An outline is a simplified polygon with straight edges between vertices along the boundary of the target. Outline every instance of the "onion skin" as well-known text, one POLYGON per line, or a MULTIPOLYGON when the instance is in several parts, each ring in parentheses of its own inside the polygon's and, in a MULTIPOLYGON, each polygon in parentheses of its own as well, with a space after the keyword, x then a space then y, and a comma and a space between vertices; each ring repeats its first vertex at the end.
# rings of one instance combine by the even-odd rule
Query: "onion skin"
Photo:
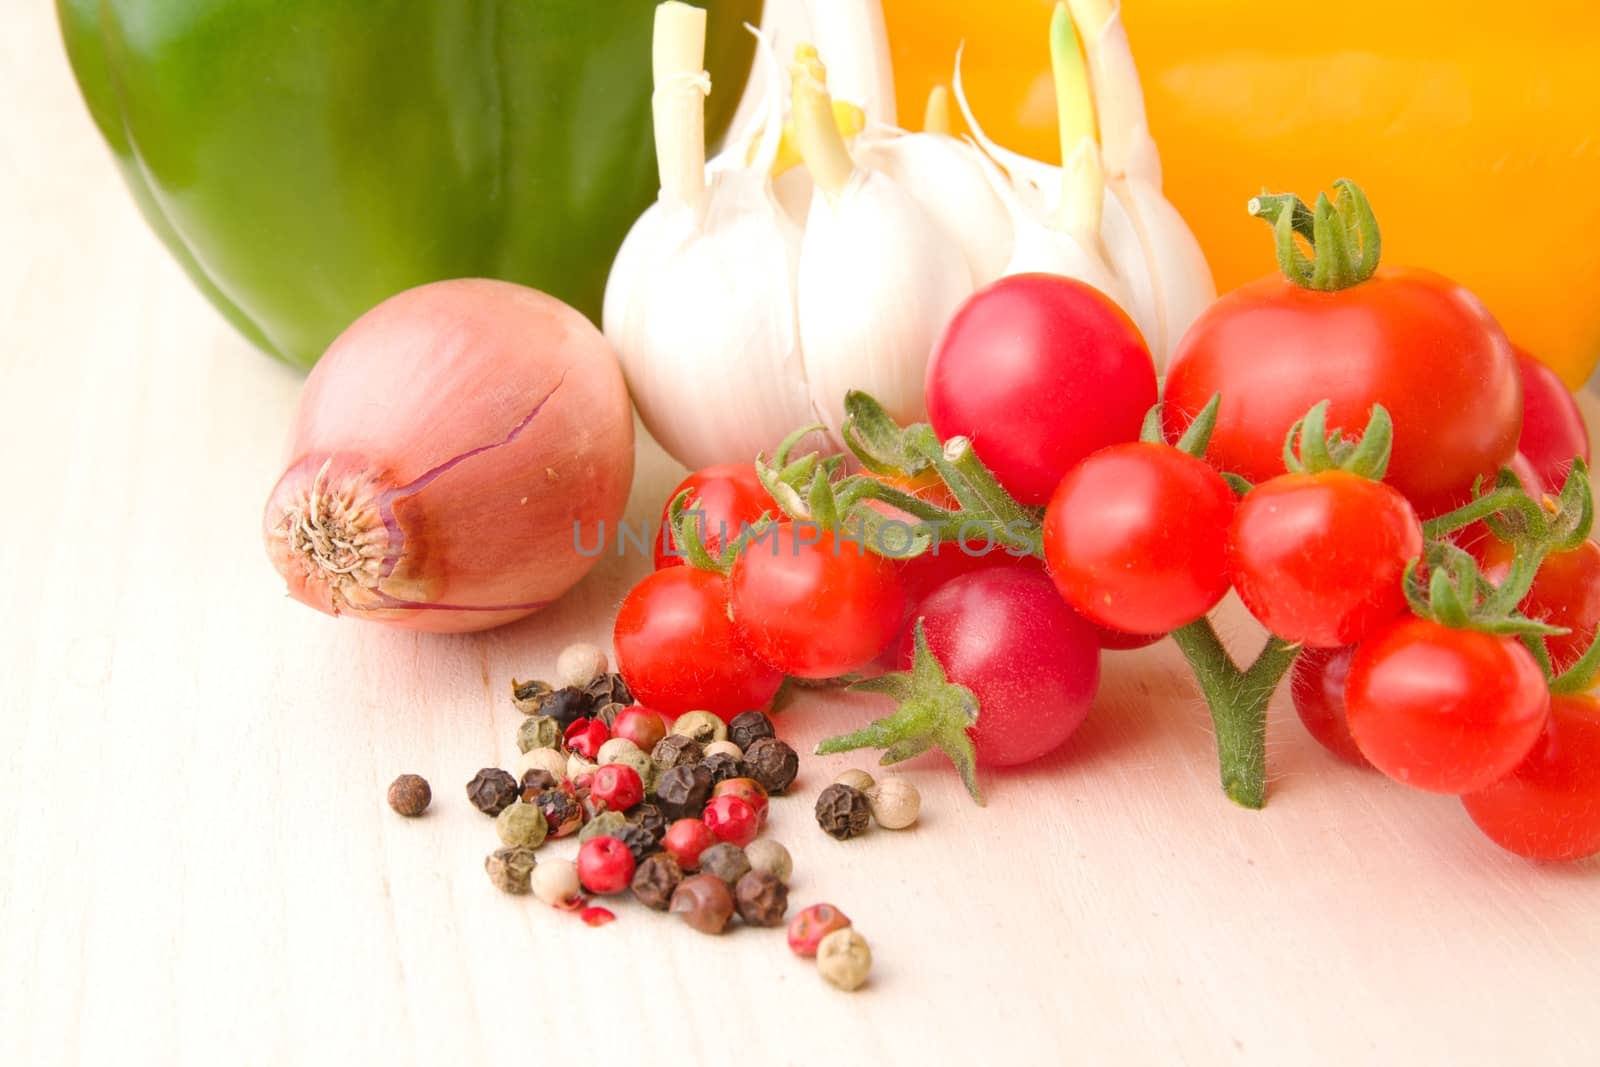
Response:
POLYGON ((267 551, 293 597, 328 614, 371 619, 414 631, 459 632, 482 630, 528 615, 562 595, 596 563, 601 522, 610 540, 623 513, 633 474, 633 422, 620 367, 603 337, 581 314, 551 297, 513 283, 470 279, 434 283, 403 292, 365 313, 334 342, 306 382, 289 438, 286 470, 269 498, 263 521, 267 551), (578 551, 577 528, 589 555, 578 551))

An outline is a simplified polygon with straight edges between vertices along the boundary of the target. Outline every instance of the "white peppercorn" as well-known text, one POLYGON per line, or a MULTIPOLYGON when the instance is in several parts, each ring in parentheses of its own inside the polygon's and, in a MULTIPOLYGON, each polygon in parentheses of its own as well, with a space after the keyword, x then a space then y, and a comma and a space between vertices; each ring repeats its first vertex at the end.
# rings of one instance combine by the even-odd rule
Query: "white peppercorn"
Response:
POLYGON ((897 776, 887 776, 865 791, 873 819, 883 828, 893 830, 906 828, 916 823, 920 810, 920 793, 912 782, 897 776))
POLYGON ((716 741, 727 740, 727 726, 719 717, 707 711, 692 711, 680 716, 674 721, 671 733, 690 737, 704 746, 716 741))
POLYGON ((563 686, 583 689, 609 669, 609 663, 606 653, 596 645, 585 643, 576 643, 565 648, 558 656, 555 673, 557 681, 563 686))
POLYGON ((849 786, 859 791, 866 792, 874 786, 875 782, 871 774, 863 770, 852 768, 844 771, 835 777, 834 783, 849 786))
POLYGON ((841 990, 852 991, 860 987, 866 980, 871 969, 872 959, 870 949, 865 939, 851 926, 831 932, 823 938, 817 947, 816 964, 820 975, 828 982, 841 990))
POLYGON ((703 747, 703 758, 708 758, 717 755, 724 755, 735 761, 743 761, 743 751, 731 741, 727 740, 713 741, 713 742, 703 747))
POLYGON ((533 748, 522 754, 516 765, 519 777, 534 769, 542 770, 550 774, 558 781, 566 779, 567 758, 555 748, 533 748))
POLYGON ((583 895, 576 864, 569 860, 555 858, 535 867, 531 876, 531 892, 541 901, 551 906, 561 908, 569 907, 573 901, 583 895))
POLYGON ((787 849, 779 842, 770 838, 759 838, 746 847, 745 852, 752 869, 765 871, 787 885, 792 875, 792 859, 787 849))
POLYGON ((586 759, 577 753, 570 753, 567 758, 564 770, 564 775, 567 779, 574 780, 585 774, 593 774, 598 768, 598 764, 586 759))

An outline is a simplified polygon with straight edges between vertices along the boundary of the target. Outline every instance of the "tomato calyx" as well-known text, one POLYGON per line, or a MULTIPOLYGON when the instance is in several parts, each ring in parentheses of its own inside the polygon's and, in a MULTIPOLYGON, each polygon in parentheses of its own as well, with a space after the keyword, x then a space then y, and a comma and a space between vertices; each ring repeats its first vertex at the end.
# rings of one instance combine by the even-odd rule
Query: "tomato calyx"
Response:
POLYGON ((1251 216, 1266 220, 1273 228, 1278 263, 1284 278, 1299 287, 1324 292, 1334 292, 1353 287, 1369 279, 1378 267, 1381 251, 1381 235, 1375 215, 1362 189, 1347 178, 1334 182, 1335 198, 1319 193, 1314 207, 1309 207, 1296 195, 1264 193, 1250 200, 1246 208, 1251 216), (1301 248, 1302 241, 1311 249, 1309 257, 1301 248))
POLYGON ((915 649, 911 670, 891 673, 852 684, 851 691, 886 695, 897 701, 897 710, 856 731, 824 739, 814 750, 820 756, 871 747, 885 749, 879 764, 890 765, 914 757, 937 746, 953 763, 973 800, 981 806, 985 803, 976 776, 976 753, 968 730, 978 722, 979 704, 971 689, 950 682, 942 664, 929 648, 921 619, 917 620, 914 632, 915 649))
POLYGON ((1314 406, 1304 419, 1297 421, 1286 436, 1284 447, 1284 464, 1289 473, 1312 474, 1341 471, 1374 481, 1382 481, 1388 469, 1393 439, 1393 421, 1382 404, 1374 404, 1366 427, 1360 437, 1354 441, 1345 439, 1342 430, 1327 431, 1326 422, 1329 401, 1325 400, 1314 406))

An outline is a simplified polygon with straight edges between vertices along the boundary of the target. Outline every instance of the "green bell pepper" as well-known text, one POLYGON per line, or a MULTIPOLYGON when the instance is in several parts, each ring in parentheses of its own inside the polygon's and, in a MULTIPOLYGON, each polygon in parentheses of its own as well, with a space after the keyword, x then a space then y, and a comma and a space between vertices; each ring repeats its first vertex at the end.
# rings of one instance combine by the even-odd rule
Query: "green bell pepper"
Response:
MULTIPOLYGON (((441 278, 488 275, 546 290, 598 320, 607 271, 626 231, 657 190, 651 122, 651 38, 655 0, 56 0, 64 41, 80 88, 146 219, 207 297, 256 345, 289 363, 309 367, 342 329, 369 307, 402 289, 441 278)), ((707 65, 717 90, 708 100, 707 137, 720 138, 739 100, 753 57, 753 39, 741 25, 759 22, 763 0, 701 0, 708 9, 707 65)))

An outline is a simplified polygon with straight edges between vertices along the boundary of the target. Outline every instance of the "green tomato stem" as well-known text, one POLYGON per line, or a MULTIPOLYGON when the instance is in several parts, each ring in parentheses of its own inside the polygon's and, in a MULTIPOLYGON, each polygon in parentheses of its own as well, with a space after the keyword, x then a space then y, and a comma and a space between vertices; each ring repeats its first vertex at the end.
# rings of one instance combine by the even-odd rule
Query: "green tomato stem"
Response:
POLYGON ((1267 221, 1273 228, 1278 262, 1283 276, 1298 287, 1331 293, 1352 287, 1366 281, 1377 269, 1381 252, 1381 237, 1375 214, 1361 189, 1346 178, 1334 182, 1336 197, 1319 194, 1314 208, 1308 208, 1299 198, 1289 194, 1265 194, 1253 198, 1248 205, 1249 214, 1267 221), (1310 257, 1301 248, 1302 240, 1310 247, 1310 257))
POLYGON ((1193 670, 1212 715, 1218 752, 1220 777, 1225 794, 1239 806, 1258 811, 1266 802, 1266 732, 1267 710, 1276 687, 1297 656, 1301 648, 1273 636, 1250 666, 1241 670, 1223 646, 1209 620, 1203 618, 1171 633, 1193 670))

